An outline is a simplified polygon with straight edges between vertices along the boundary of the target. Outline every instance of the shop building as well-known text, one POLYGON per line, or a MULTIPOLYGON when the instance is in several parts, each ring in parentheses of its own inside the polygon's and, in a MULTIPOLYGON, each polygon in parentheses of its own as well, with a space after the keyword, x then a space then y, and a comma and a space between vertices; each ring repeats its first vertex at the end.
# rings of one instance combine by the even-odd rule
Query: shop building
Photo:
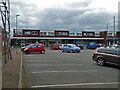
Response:
MULTIPOLYGON (((108 37, 109 36, 110 39, 110 37, 114 38, 113 37, 112 35, 108 35, 106 34, 110 34, 106 32, 108 31, 101 31, 99 32, 86 30, 78 32, 66 30, 61 30, 59 29, 51 31, 34 30, 27 29, 17 30, 16 32, 15 28, 13 31, 12 44, 13 45, 15 46, 17 42, 19 46, 31 44, 29 43, 40 43, 47 47, 53 44, 64 44, 69 43, 79 45, 77 44, 81 45, 81 44, 85 46, 89 45, 89 43, 95 43, 100 44, 98 43, 105 44, 105 46, 107 42, 106 40, 108 37)), ((116 32, 116 38, 118 37, 120 32, 116 32)), ((108 40, 109 42, 111 41, 109 40, 108 40)))

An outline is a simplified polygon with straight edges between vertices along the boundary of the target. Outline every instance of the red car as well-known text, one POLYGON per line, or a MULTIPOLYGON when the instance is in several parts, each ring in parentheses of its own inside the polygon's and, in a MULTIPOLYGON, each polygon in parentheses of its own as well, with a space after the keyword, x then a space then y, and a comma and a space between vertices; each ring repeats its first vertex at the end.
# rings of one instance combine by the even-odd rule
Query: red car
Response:
POLYGON ((45 49, 43 45, 41 44, 36 44, 32 46, 31 46, 28 48, 24 49, 24 53, 28 54, 33 53, 39 53, 44 54, 45 53, 45 49))
POLYGON ((50 46, 51 49, 54 50, 52 49, 57 50, 55 49, 59 50, 60 49, 60 45, 58 44, 52 44, 54 45, 50 46))

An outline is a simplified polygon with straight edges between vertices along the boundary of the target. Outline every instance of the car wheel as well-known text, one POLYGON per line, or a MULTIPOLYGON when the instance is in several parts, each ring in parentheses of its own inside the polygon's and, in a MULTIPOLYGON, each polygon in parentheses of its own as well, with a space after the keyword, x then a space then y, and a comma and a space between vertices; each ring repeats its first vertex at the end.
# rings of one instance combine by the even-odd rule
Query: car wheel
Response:
POLYGON ((74 50, 70 50, 70 53, 74 53, 74 50))
POLYGON ((26 54, 29 54, 30 52, 31 51, 26 51, 26 54))
POLYGON ((43 50, 42 49, 41 54, 45 54, 45 51, 43 50))
POLYGON ((61 51, 64 52, 63 48, 61 51))
POLYGON ((103 58, 99 58, 97 59, 97 63, 99 66, 103 66, 105 64, 105 60, 103 58))

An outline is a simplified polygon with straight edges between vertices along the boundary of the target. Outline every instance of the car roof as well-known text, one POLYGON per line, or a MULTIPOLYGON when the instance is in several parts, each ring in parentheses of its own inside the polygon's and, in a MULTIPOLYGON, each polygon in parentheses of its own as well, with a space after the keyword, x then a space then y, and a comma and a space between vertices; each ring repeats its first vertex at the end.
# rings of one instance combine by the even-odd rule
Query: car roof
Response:
POLYGON ((63 45, 75 46, 77 45, 71 44, 65 44, 63 45))
POLYGON ((120 50, 119 48, 113 47, 100 47, 96 49, 102 49, 113 50, 120 50))
POLYGON ((59 44, 52 44, 55 45, 61 45, 59 44))
POLYGON ((66 44, 69 45, 75 45, 73 44, 66 44))
POLYGON ((43 45, 41 44, 32 44, 34 45, 30 45, 32 46, 43 45))

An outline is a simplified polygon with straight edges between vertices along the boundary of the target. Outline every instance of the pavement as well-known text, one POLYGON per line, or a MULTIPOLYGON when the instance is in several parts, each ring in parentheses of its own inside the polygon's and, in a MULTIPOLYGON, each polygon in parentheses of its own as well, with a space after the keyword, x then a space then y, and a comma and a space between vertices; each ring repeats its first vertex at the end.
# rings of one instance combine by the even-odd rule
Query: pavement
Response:
POLYGON ((2 89, 2 54, 0 52, 0 90, 2 89))
POLYGON ((7 62, 5 65, 4 60, 4 54, 3 56, 2 60, 3 58, 2 67, 2 86, 3 90, 5 88, 18 88, 19 80, 20 69, 21 55, 21 51, 22 50, 18 49, 18 53, 16 55, 16 50, 17 49, 13 48, 11 54, 12 52, 12 57, 13 59, 12 60, 8 59, 7 58, 7 62))
POLYGON ((24 78, 24 87, 31 88, 53 88, 118 88, 118 68, 115 66, 108 66, 110 65, 104 66, 99 66, 93 61, 91 57, 92 57, 93 50, 84 50, 79 53, 64 53, 59 50, 51 50, 47 49, 45 54, 27 54, 29 55, 24 54, 24 69, 25 73, 24 78))

